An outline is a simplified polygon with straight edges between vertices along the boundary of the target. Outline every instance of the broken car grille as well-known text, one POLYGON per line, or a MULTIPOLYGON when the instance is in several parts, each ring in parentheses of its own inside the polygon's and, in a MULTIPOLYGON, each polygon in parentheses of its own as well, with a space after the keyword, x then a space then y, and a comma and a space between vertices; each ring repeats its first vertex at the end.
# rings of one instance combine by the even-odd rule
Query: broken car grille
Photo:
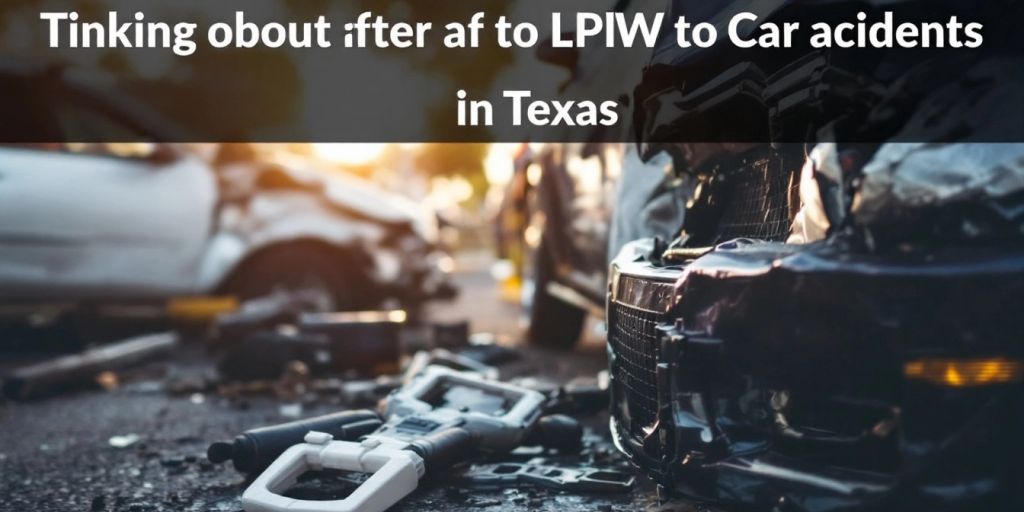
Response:
POLYGON ((656 312, 666 310, 671 296, 671 284, 661 280, 647 279, 624 275, 619 278, 616 296, 610 303, 608 314, 608 340, 614 355, 614 363, 611 368, 614 385, 616 389, 616 417, 627 428, 631 436, 640 441, 648 433, 643 430, 656 422, 658 406, 656 372, 659 356, 659 338, 657 327, 664 319, 665 314, 656 312))
POLYGON ((789 234, 793 211, 792 204, 796 193, 797 181, 796 172, 800 167, 786 166, 785 159, 765 157, 751 162, 732 175, 732 192, 718 225, 717 241, 726 241, 738 238, 748 238, 772 241, 784 241, 789 234))
POLYGON ((658 315, 616 304, 612 307, 615 312, 613 321, 609 326, 609 339, 616 354, 615 378, 624 391, 630 414, 629 428, 632 435, 639 438, 643 437, 642 428, 653 423, 656 418, 657 408, 656 367, 658 355, 657 341, 655 328, 657 324, 658 315))

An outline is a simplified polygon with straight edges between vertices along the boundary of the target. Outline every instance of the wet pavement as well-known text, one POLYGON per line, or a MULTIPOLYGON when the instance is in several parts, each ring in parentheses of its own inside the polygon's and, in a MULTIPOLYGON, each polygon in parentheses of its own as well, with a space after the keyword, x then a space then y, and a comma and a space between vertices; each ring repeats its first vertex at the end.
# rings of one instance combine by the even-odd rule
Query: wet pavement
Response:
MULTIPOLYGON (((239 498, 248 481, 229 465, 212 465, 204 455, 210 441, 228 439, 249 428, 332 412, 344 408, 329 398, 298 403, 265 395, 230 397, 214 392, 205 383, 213 368, 200 345, 191 344, 168 361, 155 362, 120 375, 121 383, 115 390, 82 390, 29 403, 5 402, 0 407, 0 483, 0 510, 180 511, 241 511, 239 498)), ((416 492, 394 510, 505 510, 698 510, 685 502, 658 506, 650 483, 643 481, 629 494, 574 494, 521 484, 507 489, 480 489, 460 483, 460 470, 453 470, 438 478, 427 478, 416 492)), ((494 332, 503 343, 515 343, 519 327, 518 307, 499 300, 495 283, 488 275, 484 257, 461 258, 457 278, 463 293, 455 302, 434 308, 431 316, 442 319, 470 318, 474 331, 494 332)), ((521 360, 502 367, 502 377, 534 376, 562 383, 575 376, 592 376, 606 365, 601 339, 592 332, 573 354, 553 353, 526 347, 521 360)), ((607 415, 599 414, 585 420, 588 432, 587 460, 606 467, 628 468, 607 440, 607 415)), ((330 498, 345 488, 327 475, 302 485, 312 497, 330 498)), ((581 459, 576 456, 555 461, 569 463, 581 459)))

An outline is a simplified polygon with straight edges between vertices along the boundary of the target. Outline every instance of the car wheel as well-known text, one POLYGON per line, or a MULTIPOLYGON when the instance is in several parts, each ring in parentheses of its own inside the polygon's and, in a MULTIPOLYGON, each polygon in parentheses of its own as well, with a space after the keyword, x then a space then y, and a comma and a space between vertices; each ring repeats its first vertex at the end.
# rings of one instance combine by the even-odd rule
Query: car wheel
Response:
POLYGON ((235 295, 242 301, 282 292, 300 292, 314 303, 318 311, 337 311, 371 309, 378 305, 373 298, 376 294, 370 281, 352 259, 339 252, 324 248, 297 245, 272 248, 256 255, 242 265, 224 287, 225 292, 235 295))
POLYGON ((548 285, 556 278, 555 261, 543 242, 536 253, 535 282, 527 336, 529 342, 538 346, 565 350, 572 349, 576 344, 581 334, 586 318, 586 311, 563 301, 547 292, 548 285))

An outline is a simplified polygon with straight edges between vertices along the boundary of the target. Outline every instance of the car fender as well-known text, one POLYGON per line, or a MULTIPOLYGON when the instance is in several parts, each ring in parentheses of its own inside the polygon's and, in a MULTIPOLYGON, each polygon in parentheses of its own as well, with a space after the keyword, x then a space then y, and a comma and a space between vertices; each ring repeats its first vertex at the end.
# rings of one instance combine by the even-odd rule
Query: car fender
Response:
POLYGON ((198 293, 213 293, 236 270, 254 255, 268 248, 285 244, 314 241, 342 250, 360 250, 372 254, 386 234, 385 226, 366 220, 349 218, 335 211, 316 195, 291 191, 257 194, 245 206, 226 206, 221 210, 219 227, 210 239, 197 276, 196 288, 198 293))

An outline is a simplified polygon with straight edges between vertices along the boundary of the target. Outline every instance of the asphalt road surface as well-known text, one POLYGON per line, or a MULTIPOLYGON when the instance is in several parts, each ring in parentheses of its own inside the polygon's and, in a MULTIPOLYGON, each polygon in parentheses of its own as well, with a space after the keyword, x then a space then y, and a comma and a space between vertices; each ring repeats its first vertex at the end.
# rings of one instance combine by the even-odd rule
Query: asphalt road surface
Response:
MULTIPOLYGON (((155 362, 119 376, 120 383, 114 390, 81 390, 30 403, 0 403, 0 509, 15 511, 41 510, 98 511, 238 511, 247 479, 229 466, 207 463, 204 452, 211 441, 228 439, 248 428, 337 411, 340 406, 328 400, 289 401, 263 393, 228 397, 203 384, 213 369, 201 346, 194 344, 166 361, 155 362)), ((685 503, 657 504, 651 484, 641 479, 634 491, 624 494, 576 494, 523 485, 487 490, 465 484, 458 469, 422 482, 419 490, 395 508, 404 511, 445 510, 451 512, 474 510, 512 511, 635 510, 697 510, 701 508, 685 503)), ((488 258, 480 253, 461 257, 456 278, 463 290, 459 300, 432 308, 431 316, 444 319, 469 318, 474 331, 492 332, 504 343, 515 344, 520 330, 518 307, 499 300, 496 286, 488 273, 488 258)), ((557 381, 594 374, 605 366, 604 347, 592 328, 581 347, 570 355, 524 348, 522 360, 502 368, 503 377, 530 376, 557 381)), ((582 456, 562 457, 555 462, 572 465, 584 462, 613 468, 627 468, 607 440, 607 416, 601 414, 585 419, 589 434, 587 448, 582 456)), ((343 486, 326 475, 302 485, 307 497, 325 499, 345 492, 343 486)), ((0 355, 4 367, 12 365, 12 357, 0 355)))

